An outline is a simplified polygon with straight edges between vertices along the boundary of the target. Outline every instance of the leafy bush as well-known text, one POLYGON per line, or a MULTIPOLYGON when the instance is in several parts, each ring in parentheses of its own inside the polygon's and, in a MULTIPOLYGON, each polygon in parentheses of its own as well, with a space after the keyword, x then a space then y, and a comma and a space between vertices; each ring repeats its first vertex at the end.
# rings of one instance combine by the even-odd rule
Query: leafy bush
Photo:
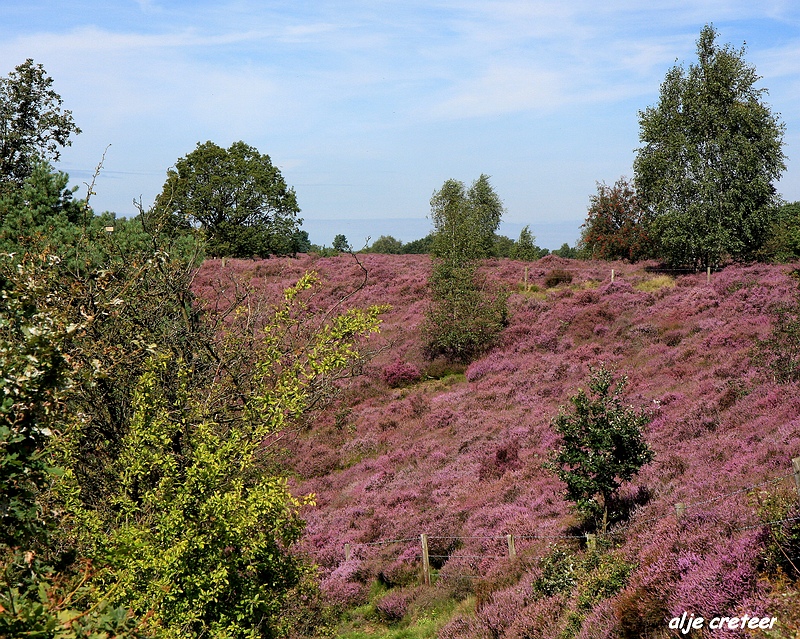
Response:
POLYGON ((651 420, 646 413, 623 407, 621 397, 628 378, 623 377, 612 390, 614 376, 602 365, 598 370, 590 368, 589 394, 581 388, 570 400, 574 408, 572 414, 561 412, 553 421, 553 426, 564 440, 548 465, 567 486, 567 495, 585 515, 593 516, 596 521, 601 518, 604 531, 622 482, 630 480, 653 456, 653 451, 642 438, 641 428, 651 420))
POLYGON ((565 546, 556 545, 551 547, 550 552, 540 560, 541 574, 532 584, 533 592, 539 597, 549 597, 561 593, 568 593, 574 588, 577 582, 577 570, 578 562, 573 552, 565 546))
POLYGON ((65 544, 57 535, 55 506, 48 497, 54 483, 66 471, 56 465, 51 443, 64 424, 64 391, 76 376, 65 353, 70 336, 85 327, 67 322, 62 308, 47 308, 47 292, 40 279, 49 271, 34 259, 28 264, 11 265, 11 276, 5 271, 11 256, 6 256, 0 271, 0 367, 3 372, 0 383, 0 509, 0 637, 38 636, 118 638, 138 636, 135 623, 125 606, 114 607, 104 600, 96 580, 98 571, 86 559, 77 557, 75 544, 65 544))
POLYGON ((595 555, 588 556, 584 569, 589 573, 579 582, 577 604, 580 609, 587 611, 591 609, 601 601, 610 598, 626 586, 629 578, 636 565, 626 561, 613 554, 595 555))

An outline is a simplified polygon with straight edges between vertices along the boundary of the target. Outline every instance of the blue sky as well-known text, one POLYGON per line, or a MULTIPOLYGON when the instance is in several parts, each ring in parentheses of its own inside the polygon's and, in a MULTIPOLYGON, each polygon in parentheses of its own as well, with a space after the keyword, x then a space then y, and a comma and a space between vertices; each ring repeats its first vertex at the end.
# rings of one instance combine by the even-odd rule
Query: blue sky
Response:
POLYGON ((196 1, 0 0, 0 75, 29 58, 43 64, 83 132, 63 154, 59 165, 83 191, 108 144, 104 169, 95 187, 94 208, 128 216, 135 214, 134 198, 149 206, 164 183, 167 168, 207 139, 225 147, 240 139, 269 155, 296 192, 312 242, 330 244, 336 231, 344 231, 355 247, 386 233, 407 241, 427 233, 430 195, 449 177, 468 182, 487 173, 506 207, 502 231, 514 237, 528 223, 541 246, 552 248, 575 241, 597 181, 612 182, 629 175, 638 142, 638 111, 655 104, 666 71, 677 62, 693 63, 696 39, 704 23, 714 23, 724 44, 747 45, 746 60, 755 66, 769 95, 765 99, 786 123, 785 148, 788 168, 777 188, 788 202, 800 198, 800 2, 773 0, 658 1, 482 0, 196 1))

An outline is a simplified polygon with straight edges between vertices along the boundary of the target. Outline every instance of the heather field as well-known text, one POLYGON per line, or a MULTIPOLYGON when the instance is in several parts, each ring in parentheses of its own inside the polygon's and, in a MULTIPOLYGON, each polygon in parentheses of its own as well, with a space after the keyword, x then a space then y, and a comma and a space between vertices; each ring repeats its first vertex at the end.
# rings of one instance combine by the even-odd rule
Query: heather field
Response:
MULTIPOLYGON (((378 352, 340 398, 288 441, 280 463, 289 470, 296 494, 315 493, 317 506, 306 510, 307 532, 303 547, 319 566, 323 589, 343 613, 340 637, 585 638, 688 636, 668 623, 685 613, 706 619, 689 637, 800 637, 798 500, 790 459, 800 456, 800 399, 797 384, 776 382, 763 341, 771 336, 779 305, 796 300, 798 288, 792 265, 730 266, 715 274, 661 273, 641 264, 573 261, 550 256, 536 262, 488 261, 480 269, 489 282, 509 290, 509 323, 498 345, 467 367, 424 361, 421 343, 430 261, 427 256, 360 255, 368 274, 366 285, 348 297, 339 308, 388 303, 381 330, 370 342, 378 352), (543 466, 559 441, 550 421, 586 381, 590 365, 602 364, 627 377, 626 402, 651 414, 644 433, 656 456, 623 491, 623 513, 587 548, 586 532, 555 475, 543 466), (772 629, 708 629, 712 617, 776 617, 772 629), (433 586, 422 586, 420 536, 428 534, 433 586), (548 289, 545 277, 555 269, 565 269, 573 279, 548 289), (510 557, 507 535, 513 535, 516 557, 510 557), (685 504, 683 516, 676 517, 676 503, 685 504)), ((213 308, 248 287, 254 291, 248 303, 269 302, 307 270, 318 271, 323 283, 310 304, 323 311, 354 290, 363 275, 351 256, 327 258, 206 261, 195 279, 195 292, 213 308)))

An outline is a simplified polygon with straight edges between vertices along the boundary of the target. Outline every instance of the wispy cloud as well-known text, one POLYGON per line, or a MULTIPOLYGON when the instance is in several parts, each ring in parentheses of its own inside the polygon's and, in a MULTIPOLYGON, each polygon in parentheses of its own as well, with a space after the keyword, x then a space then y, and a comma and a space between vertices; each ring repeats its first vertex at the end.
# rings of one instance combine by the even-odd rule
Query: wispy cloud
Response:
MULTIPOLYGON (((242 0, 137 0, 127 3, 82 2, 59 7, 50 0, 34 0, 13 10, 0 28, 0 59, 15 65, 29 56, 44 64, 84 132, 68 155, 76 167, 92 168, 106 144, 113 143, 107 168, 120 174, 163 170, 200 141, 211 139, 223 145, 241 138, 269 152, 288 172, 302 166, 304 182, 316 184, 387 184, 388 178, 354 179, 353 173, 376 176, 378 159, 412 185, 423 175, 478 169, 478 163, 520 165, 509 158, 532 157, 517 132, 504 129, 512 118, 555 156, 568 135, 572 149, 588 143, 598 134, 589 122, 600 117, 610 132, 633 126, 623 141, 604 137, 608 157, 630 158, 637 109, 655 101, 664 73, 677 59, 691 61, 699 28, 711 20, 735 47, 745 40, 772 99, 794 104, 800 92, 800 10, 790 1, 713 0, 705 1, 666 0, 643 4, 638 0, 491 0, 413 0, 377 3, 372 0, 318 0, 314 2, 242 0), (509 141, 490 154, 485 150, 494 144, 481 135, 509 141), (455 138, 460 145, 458 154, 445 153, 455 138)), ((629 169, 619 159, 606 166, 603 159, 586 163, 581 181, 562 184, 558 190, 582 192, 598 179, 614 179, 629 169)), ((340 194, 325 193, 321 186, 313 205, 322 208, 345 205, 340 194)), ((368 204, 386 198, 385 193, 353 190, 353 199, 368 204)), ((384 207, 412 208, 402 192, 384 207)), ((553 168, 529 167, 523 173, 552 175, 553 168)), ((550 195, 538 206, 552 209, 560 196, 550 195)), ((161 186, 155 182, 128 188, 136 193, 161 186)), ((528 196, 508 194, 511 210, 528 196)), ((536 188, 544 193, 553 184, 544 182, 536 188)), ((421 197, 423 207, 433 183, 421 197)))

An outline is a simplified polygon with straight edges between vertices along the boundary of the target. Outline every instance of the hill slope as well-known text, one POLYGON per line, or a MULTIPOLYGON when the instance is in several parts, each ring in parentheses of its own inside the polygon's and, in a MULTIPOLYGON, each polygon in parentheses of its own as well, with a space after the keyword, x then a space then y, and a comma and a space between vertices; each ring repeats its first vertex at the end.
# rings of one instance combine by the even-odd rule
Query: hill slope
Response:
MULTIPOLYGON (((369 274, 367 284, 345 301, 349 306, 390 303, 380 338, 385 347, 344 397, 290 444, 297 492, 317 494, 317 507, 308 511, 306 548, 321 567, 324 586, 334 600, 349 606, 364 601, 375 578, 391 590, 376 603, 387 621, 422 607, 430 592, 419 587, 421 532, 429 535, 431 562, 439 573, 434 591, 449 597, 476 596, 475 613, 454 616, 439 632, 440 637, 667 637, 669 619, 683 614, 776 616, 782 637, 795 637, 800 617, 794 582, 800 546, 791 459, 800 455, 800 403, 796 383, 776 384, 765 366, 755 365, 759 341, 770 337, 778 305, 796 299, 798 285, 787 266, 731 266, 714 275, 686 274, 675 277, 648 272, 642 265, 569 261, 551 256, 529 265, 507 260, 487 262, 482 269, 488 280, 509 287, 510 322, 500 345, 463 371, 426 363, 421 356, 421 330, 430 262, 426 256, 365 255, 361 258, 369 274), (587 380, 588 366, 602 363, 629 378, 625 401, 653 414, 645 434, 657 456, 623 492, 629 515, 598 540, 598 551, 586 551, 584 534, 557 478, 542 465, 559 441, 549 422, 587 380), (428 373, 419 381, 398 390, 387 387, 380 374, 399 360, 428 373), (546 290, 544 276, 555 267, 570 271, 572 283, 546 290), (514 534, 517 558, 509 559, 507 535, 514 534), (677 502, 689 505, 679 522, 674 514, 677 502), (526 266, 534 291, 521 286, 526 266)), ((271 297, 310 267, 327 283, 315 302, 322 308, 351 290, 361 271, 350 257, 288 260, 207 262, 197 279, 197 292, 211 298, 234 275, 271 297)))

